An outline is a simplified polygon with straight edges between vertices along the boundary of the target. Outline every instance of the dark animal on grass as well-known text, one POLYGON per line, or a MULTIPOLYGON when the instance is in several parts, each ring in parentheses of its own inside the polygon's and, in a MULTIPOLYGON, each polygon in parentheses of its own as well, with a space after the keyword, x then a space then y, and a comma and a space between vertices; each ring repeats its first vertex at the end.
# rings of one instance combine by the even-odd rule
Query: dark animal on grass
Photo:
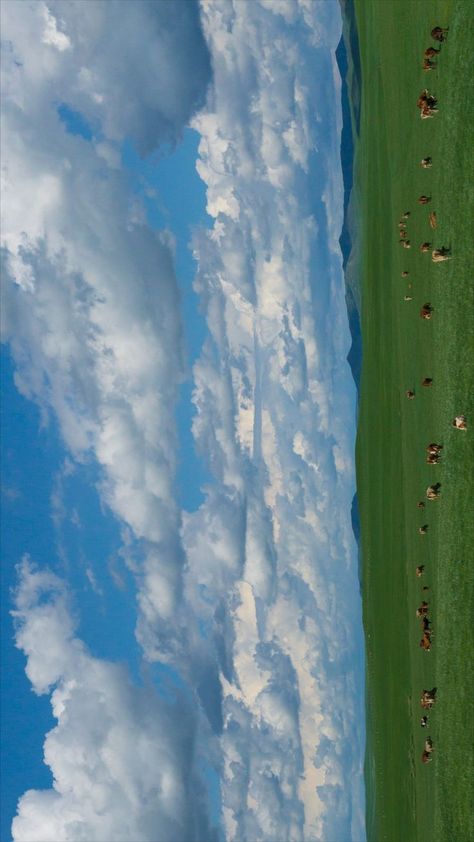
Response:
POLYGON ((422 639, 420 640, 419 647, 423 649, 424 651, 429 652, 431 649, 431 636, 429 632, 425 632, 423 635, 422 639))
POLYGON ((416 575, 419 579, 424 573, 425 565, 420 565, 416 567, 416 575))
POLYGON ((428 724, 428 717, 429 716, 425 715, 423 717, 422 715, 420 722, 420 726, 423 728, 427 726, 428 724))
POLYGON ((427 753, 431 753, 434 749, 433 743, 431 737, 428 737, 425 741, 424 749, 427 753))
POLYGON ((427 632, 431 633, 430 629, 431 623, 430 619, 426 616, 425 615, 422 619, 422 628, 423 632, 427 632))
POLYGON ((427 253, 430 251, 432 243, 425 241, 420 246, 420 251, 423 253, 427 253))
POLYGON ((431 202, 432 198, 425 195, 420 195, 420 197, 418 199, 418 203, 421 205, 425 205, 431 202))
POLYGON ((432 318, 433 308, 431 304, 427 303, 422 306, 422 307, 420 311, 420 316, 422 319, 429 320, 432 318))
POLYGON ((427 615, 429 606, 427 602, 423 600, 419 607, 416 611, 416 617, 419 618, 427 615))
POLYGON ((441 49, 437 49, 431 46, 425 50, 424 53, 424 58, 433 58, 439 55, 441 49))
POLYGON ((453 419, 452 424, 453 427, 460 430, 467 430, 467 419, 465 415, 458 415, 453 419))
POLYGON ((426 495, 427 499, 431 500, 435 500, 440 497, 440 493, 441 483, 437 483, 429 486, 426 491, 426 495))
POLYGON ((426 449, 427 453, 434 454, 439 454, 442 449, 443 449, 443 445, 433 442, 427 445, 426 449))
POLYGON ((432 759, 431 754, 425 751, 424 750, 421 757, 422 763, 426 764, 432 761, 432 759))
POLYGON ((439 26, 435 26, 431 31, 431 37, 439 42, 442 42, 446 40, 449 28, 443 28, 439 26))
POLYGON ((408 390, 405 392, 405 396, 409 399, 411 400, 415 398, 415 392, 412 390, 408 390))
POLYGON ((437 62, 426 58, 423 61, 422 67, 423 71, 431 71, 436 69, 437 67, 437 62))
POLYGON ((432 167, 432 158, 428 156, 421 160, 421 167, 427 169, 432 167))
POLYGON ((428 89, 425 88, 420 94, 417 100, 417 107, 421 110, 424 108, 434 109, 438 103, 437 99, 434 95, 429 93, 428 89))
POLYGON ((429 528, 428 524, 426 524, 419 527, 419 534, 423 535, 427 534, 428 528, 429 528))
POLYGON ((431 387, 433 383, 433 379, 428 377, 424 378, 421 385, 424 387, 431 387))

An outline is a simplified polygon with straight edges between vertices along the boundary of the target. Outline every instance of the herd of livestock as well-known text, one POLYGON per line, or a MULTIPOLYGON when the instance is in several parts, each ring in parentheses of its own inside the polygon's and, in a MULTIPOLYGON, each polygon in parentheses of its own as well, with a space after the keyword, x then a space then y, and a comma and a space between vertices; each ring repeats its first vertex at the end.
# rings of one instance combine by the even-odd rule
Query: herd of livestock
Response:
MULTIPOLYGON (((420 620, 422 635, 419 645, 424 652, 430 652, 433 636, 432 623, 429 613, 429 603, 424 599, 416 611, 416 617, 420 620)), ((438 102, 436 96, 426 88, 418 96, 417 105, 422 119, 434 117, 438 112, 438 102)), ((427 240, 420 244, 421 253, 431 253, 433 263, 441 263, 451 258, 451 248, 445 245, 435 247, 427 240)), ((402 248, 410 250, 411 246, 407 228, 411 211, 405 211, 398 222, 399 242, 402 248)), ((441 460, 443 444, 432 442, 426 446, 426 462, 431 465, 437 465, 441 460)), ((434 70, 438 66, 436 61, 442 46, 437 49, 431 46, 425 50, 422 67, 424 71, 434 70)), ((422 690, 421 705, 424 711, 431 711, 436 701, 437 687, 430 690, 422 690)), ((431 761, 434 748, 432 738, 428 737, 425 741, 421 761, 426 764, 431 761)), ((438 500, 440 496, 441 482, 429 485, 426 491, 426 498, 430 501, 438 500)), ((447 39, 448 30, 437 26, 431 32, 431 37, 441 44, 447 39)), ((425 320, 431 320, 434 310, 431 302, 425 302, 420 309, 420 317, 425 320)), ((467 430, 467 419, 462 413, 452 419, 452 426, 459 430, 467 430)), ((430 209, 428 222, 432 231, 436 231, 438 223, 436 211, 430 209)), ((432 197, 424 193, 418 197, 418 204, 422 206, 431 205, 432 197)), ((426 170, 430 170, 434 164, 430 155, 421 159, 421 167, 426 170)), ((428 388, 433 386, 433 378, 427 377, 422 380, 422 386, 428 388)), ((416 569, 416 577, 421 578, 425 571, 425 565, 421 564, 416 569)), ((428 714, 424 713, 419 724, 424 728, 428 726, 428 714)), ((425 523, 419 527, 419 533, 424 536, 428 531, 429 525, 425 523)), ((404 394, 410 400, 415 399, 415 391, 409 388, 404 394)), ((425 510, 425 503, 422 499, 417 505, 420 510, 425 510)), ((413 300, 412 295, 406 294, 403 299, 408 302, 413 300)), ((406 268, 401 274, 406 279, 410 273, 406 268)), ((425 585, 421 590, 428 591, 429 587, 425 585)))

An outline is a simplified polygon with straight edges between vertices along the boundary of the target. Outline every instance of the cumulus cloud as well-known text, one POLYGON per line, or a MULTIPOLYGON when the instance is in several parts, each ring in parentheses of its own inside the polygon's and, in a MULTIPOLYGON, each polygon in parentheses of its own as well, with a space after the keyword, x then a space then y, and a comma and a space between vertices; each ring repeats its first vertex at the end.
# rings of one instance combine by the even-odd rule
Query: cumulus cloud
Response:
POLYGON ((174 415, 177 392, 184 370, 179 294, 174 269, 174 245, 171 235, 150 230, 130 198, 127 179, 117 165, 118 144, 127 134, 144 153, 177 139, 194 109, 202 102, 209 79, 209 60, 195 3, 88 3, 86 16, 83 3, 6 3, 2 5, 4 95, 2 99, 2 174, 5 212, 2 221, 2 256, 5 280, 2 304, 2 335, 10 344, 17 365, 16 384, 23 393, 39 403, 45 415, 53 409, 66 445, 78 460, 94 456, 102 467, 101 494, 113 513, 130 527, 135 539, 144 542, 142 625, 151 653, 158 645, 146 625, 160 616, 165 624, 179 601, 183 557, 179 540, 180 513, 173 496, 177 444, 174 415), (61 103, 86 117, 96 134, 98 142, 68 133, 57 112, 61 103))
POLYGON ((26 671, 36 694, 51 693, 52 713, 58 724, 45 738, 44 758, 52 773, 54 786, 48 790, 30 790, 21 797, 12 827, 14 842, 44 842, 48 840, 66 840, 136 842, 214 839, 216 835, 209 825, 204 804, 202 784, 196 771, 199 748, 197 737, 197 712, 177 690, 172 700, 160 696, 149 686, 133 687, 123 666, 94 658, 75 634, 75 624, 64 584, 51 572, 37 569, 25 557, 19 571, 19 583, 15 603, 16 642, 27 658, 26 671))
POLYGON ((201 3, 203 26, 213 60, 214 78, 207 108, 193 120, 201 135, 197 168, 207 187, 207 212, 215 219, 211 230, 196 236, 194 246, 199 268, 195 286, 203 302, 211 337, 195 367, 196 436, 222 489, 208 498, 200 512, 185 519, 184 539, 188 560, 186 593, 198 614, 216 604, 213 639, 220 662, 223 699, 223 816, 228 840, 364 839, 362 766, 363 728, 362 634, 355 544, 350 522, 350 505, 354 490, 355 391, 346 358, 350 346, 339 240, 343 210, 339 152, 341 120, 339 104, 340 82, 333 56, 342 30, 337 3, 216 2, 201 3), (200 547, 206 542, 208 549, 205 565, 200 547))

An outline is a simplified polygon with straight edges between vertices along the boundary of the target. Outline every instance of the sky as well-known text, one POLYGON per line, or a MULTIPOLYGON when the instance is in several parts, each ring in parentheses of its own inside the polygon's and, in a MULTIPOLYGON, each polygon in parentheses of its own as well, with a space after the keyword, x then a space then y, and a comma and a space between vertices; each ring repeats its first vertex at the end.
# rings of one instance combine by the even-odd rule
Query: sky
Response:
POLYGON ((2 838, 22 842, 304 842, 364 842, 364 655, 356 543, 351 529, 357 393, 346 358, 351 346, 339 239, 343 222, 341 82, 334 55, 343 29, 337 0, 100 1, 67 0, 2 3, 2 478, 2 838))

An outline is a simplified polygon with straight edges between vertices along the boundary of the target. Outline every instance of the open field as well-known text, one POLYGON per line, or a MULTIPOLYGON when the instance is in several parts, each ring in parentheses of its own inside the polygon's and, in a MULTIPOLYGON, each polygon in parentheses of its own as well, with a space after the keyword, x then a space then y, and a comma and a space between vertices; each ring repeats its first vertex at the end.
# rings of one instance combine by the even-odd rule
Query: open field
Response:
POLYGON ((474 231, 472 139, 474 135, 473 73, 474 13, 470 3, 453 0, 355 0, 362 65, 361 137, 356 160, 356 180, 361 195, 363 228, 362 301, 363 365, 357 452, 358 490, 362 532, 364 611, 367 652, 369 754, 367 758, 368 834, 372 842, 413 842, 427 840, 474 841, 473 781, 474 703, 474 231), (448 42, 442 45, 436 71, 425 73, 421 68, 424 49, 437 45, 429 35, 434 25, 449 26, 448 42), (434 631, 433 646, 428 654, 419 648, 421 633, 415 610, 423 598, 428 599, 434 631), (415 102, 424 86, 437 95, 440 111, 433 119, 421 120, 415 102), (452 248, 453 260, 437 265, 418 249, 424 240, 452 248), (422 688, 438 687, 438 701, 429 715, 429 728, 420 728, 422 688), (405 210, 411 211, 407 226, 412 248, 406 251, 398 243, 398 221, 405 210), (441 465, 426 465, 425 449, 428 442, 441 442, 444 447, 441 465), (429 483, 442 482, 440 501, 426 501, 425 511, 416 508, 429 483), (421 764, 424 739, 430 734, 435 746, 432 763, 421 764), (468 415, 468 432, 454 430, 449 423, 458 412, 468 415), (418 310, 427 301, 435 308, 432 321, 422 321, 418 310), (427 221, 430 209, 437 212, 438 228, 432 232, 427 221), (433 197, 427 208, 416 202, 420 193, 433 197), (420 158, 431 155, 432 169, 421 169, 420 158), (431 389, 421 388, 421 380, 428 376, 435 380, 431 389), (417 580, 414 567, 425 564, 425 577, 417 580), (405 389, 415 389, 415 400, 406 400, 405 389), (429 524, 427 535, 418 534, 420 524, 429 524))

